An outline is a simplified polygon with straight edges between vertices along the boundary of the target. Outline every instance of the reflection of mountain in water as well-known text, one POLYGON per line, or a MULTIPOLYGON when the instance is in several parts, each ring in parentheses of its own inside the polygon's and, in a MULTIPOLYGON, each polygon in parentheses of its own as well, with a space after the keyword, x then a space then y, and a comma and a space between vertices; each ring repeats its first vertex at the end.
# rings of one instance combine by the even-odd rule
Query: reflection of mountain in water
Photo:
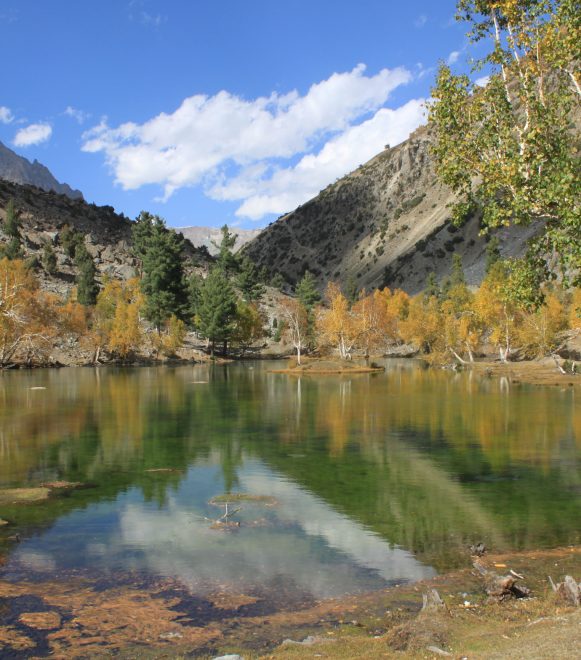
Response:
MULTIPOLYGON (((563 544, 579 541, 577 529, 580 479, 578 441, 581 437, 581 413, 571 392, 525 387, 509 390, 502 382, 420 369, 407 362, 381 376, 293 380, 264 373, 263 364, 170 369, 90 370, 4 374, 0 379, 0 483, 14 485, 58 478, 97 482, 99 487, 39 506, 0 513, 23 523, 54 521, 67 512, 101 502, 117 514, 121 501, 125 506, 120 521, 140 520, 153 539, 151 557, 163 557, 158 531, 167 523, 175 530, 191 503, 180 499, 191 487, 191 472, 147 473, 148 468, 169 467, 184 471, 189 466, 220 466, 222 476, 208 485, 207 498, 225 489, 281 490, 281 498, 294 497, 303 504, 279 509, 281 517, 312 550, 315 564, 319 546, 350 560, 359 552, 358 569, 390 580, 390 569, 373 560, 388 545, 412 551, 423 563, 442 568, 457 563, 467 542, 484 539, 497 548, 563 544), (254 472, 249 468, 257 459, 263 470, 254 472), (209 385, 192 383, 209 375, 209 385), (48 387, 45 391, 29 391, 32 385, 48 387)), ((276 533, 281 547, 292 544, 285 532, 276 533)), ((137 523, 118 532, 125 540, 128 529, 139 529, 137 523)), ((243 542, 252 544, 261 536, 257 533, 243 542)))

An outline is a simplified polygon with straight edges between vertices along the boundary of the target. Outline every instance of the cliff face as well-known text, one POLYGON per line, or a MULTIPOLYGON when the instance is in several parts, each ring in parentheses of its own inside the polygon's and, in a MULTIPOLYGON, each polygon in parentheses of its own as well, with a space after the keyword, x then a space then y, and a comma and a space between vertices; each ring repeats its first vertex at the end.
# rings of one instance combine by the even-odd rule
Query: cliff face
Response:
MULTIPOLYGON (((87 248, 94 258, 99 275, 119 279, 127 279, 135 275, 136 263, 131 253, 131 221, 122 214, 117 214, 112 207, 88 204, 82 198, 74 199, 28 185, 21 185, 0 180, 0 219, 4 220, 6 204, 12 199, 21 219, 22 248, 26 259, 35 257, 40 261, 45 242, 52 245, 57 257, 57 267, 55 275, 50 275, 40 266, 35 267, 35 273, 40 279, 42 288, 65 296, 74 284, 76 272, 74 265, 64 250, 60 240, 60 234, 66 225, 84 234, 87 248)), ((185 255, 189 267, 207 268, 210 258, 206 250, 193 247, 190 242, 186 240, 185 255)), ((0 224, 0 243, 7 241, 0 224)))
POLYGON ((57 180, 46 167, 37 161, 31 162, 25 158, 18 155, 0 142, 0 178, 13 183, 32 185, 46 191, 51 191, 68 196, 72 199, 82 199, 84 195, 78 190, 72 189, 68 184, 58 182, 57 180))
MULTIPOLYGON (((279 271, 289 283, 295 283, 307 269, 315 275, 320 286, 331 280, 344 284, 352 277, 360 289, 371 289, 384 286, 398 287, 414 294, 423 288, 427 275, 434 270, 439 280, 450 273, 453 253, 461 254, 468 282, 474 284, 479 282, 484 275, 486 238, 479 236, 479 218, 470 218, 460 230, 451 225, 449 204, 455 200, 452 191, 438 182, 430 152, 431 135, 423 126, 397 147, 387 149, 356 170, 325 189, 315 198, 273 223, 243 249, 258 265, 265 267, 271 275, 279 271)), ((510 228, 498 231, 502 256, 516 256, 524 252, 526 242, 535 230, 510 228)))

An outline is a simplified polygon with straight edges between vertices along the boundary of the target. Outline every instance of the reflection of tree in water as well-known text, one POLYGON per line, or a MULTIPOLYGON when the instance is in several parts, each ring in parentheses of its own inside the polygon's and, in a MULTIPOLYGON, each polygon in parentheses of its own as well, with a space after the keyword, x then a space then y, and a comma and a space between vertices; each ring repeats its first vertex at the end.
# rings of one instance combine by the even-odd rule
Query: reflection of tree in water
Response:
POLYGON ((55 513, 102 498, 114 499, 120 491, 138 487, 146 499, 162 506, 173 489, 177 489, 189 464, 221 464, 224 484, 215 490, 238 490, 238 473, 247 457, 257 457, 343 512, 370 527, 392 542, 410 548, 437 564, 450 562, 450 555, 477 535, 490 538, 496 545, 520 546, 575 542, 580 495, 579 444, 581 437, 581 413, 572 393, 543 388, 514 388, 497 380, 418 369, 409 362, 383 376, 301 379, 265 374, 259 366, 233 365, 228 367, 83 370, 2 375, 0 387, 0 484, 17 485, 57 478, 98 483, 96 490, 78 492, 71 501, 45 504, 55 513), (29 386, 46 385, 46 391, 31 393, 29 386), (151 473, 146 470, 162 468, 176 471, 151 473))

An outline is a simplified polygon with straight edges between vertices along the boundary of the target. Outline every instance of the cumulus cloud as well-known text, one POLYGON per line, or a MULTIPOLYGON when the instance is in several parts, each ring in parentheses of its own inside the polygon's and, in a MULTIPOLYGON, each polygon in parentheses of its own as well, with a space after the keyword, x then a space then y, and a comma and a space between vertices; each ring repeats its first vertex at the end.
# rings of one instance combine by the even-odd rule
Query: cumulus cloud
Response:
POLYGON ((19 130, 14 137, 13 144, 18 147, 25 147, 39 144, 48 141, 52 134, 52 127, 46 123, 35 123, 19 130))
POLYGON ((209 190, 209 196, 219 200, 244 200, 235 215, 257 219, 269 213, 279 214, 291 210, 317 194, 321 188, 370 159, 385 147, 386 143, 393 146, 402 141, 424 121, 424 100, 418 99, 409 102, 395 110, 381 108, 370 119, 348 129, 327 142, 317 154, 308 154, 302 157, 297 164, 291 167, 267 170, 263 167, 259 170, 255 166, 246 169, 223 185, 218 185, 209 190))
POLYGON ((7 124, 9 124, 14 120, 14 116, 9 108, 5 106, 0 106, 0 123, 7 124))
POLYGON ((490 81, 490 77, 489 75, 485 75, 475 80, 474 84, 479 87, 485 87, 488 83, 490 81))
POLYGON ((179 188, 201 184, 212 198, 243 201, 237 214, 258 218, 265 213, 291 209, 296 200, 304 201, 312 192, 314 180, 319 188, 377 152, 388 141, 395 142, 404 138, 405 126, 417 126, 415 114, 407 123, 402 119, 405 111, 391 111, 383 107, 392 91, 411 80, 411 73, 403 68, 385 69, 374 75, 366 75, 364 65, 359 65, 349 72, 337 73, 314 85, 302 96, 296 91, 248 100, 223 91, 213 96, 198 95, 186 98, 173 113, 163 113, 142 124, 130 122, 112 128, 105 120, 84 134, 83 150, 91 153, 102 152, 113 172, 117 183, 129 191, 150 183, 162 186, 165 200, 179 188), (327 171, 326 176, 312 171, 319 167, 327 171), (285 178, 289 179, 289 188, 283 190, 285 178))
POLYGON ((455 64, 458 60, 460 56, 460 51, 452 51, 449 55, 447 61, 448 64, 451 65, 455 64))
POLYGON ((90 113, 87 113, 81 110, 69 105, 64 111, 65 115, 72 118, 76 120, 78 124, 82 124, 90 117, 90 113))

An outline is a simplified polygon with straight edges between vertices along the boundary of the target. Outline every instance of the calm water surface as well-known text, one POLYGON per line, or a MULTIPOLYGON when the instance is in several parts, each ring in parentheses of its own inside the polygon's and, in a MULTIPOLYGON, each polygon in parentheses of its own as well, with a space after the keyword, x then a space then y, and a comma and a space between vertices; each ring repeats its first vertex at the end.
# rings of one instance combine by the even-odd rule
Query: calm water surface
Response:
POLYGON ((176 578, 196 594, 227 588, 303 601, 363 591, 430 576, 465 561, 465 546, 479 540, 499 550, 581 543, 581 407, 575 390, 514 385, 502 380, 425 369, 411 361, 388 361, 386 374, 297 379, 267 372, 274 363, 244 363, 212 367, 51 370, 0 374, 0 488, 32 486, 50 480, 90 482, 94 487, 34 505, 0 508, 0 516, 15 524, 0 532, 1 577, 13 580, 82 575, 113 581, 127 575, 176 578), (214 496, 230 492, 274 496, 275 505, 242 502, 234 518, 241 525, 230 531, 211 529, 211 522, 225 511, 209 502, 214 496), (19 545, 6 540, 17 529, 22 537, 19 545))

